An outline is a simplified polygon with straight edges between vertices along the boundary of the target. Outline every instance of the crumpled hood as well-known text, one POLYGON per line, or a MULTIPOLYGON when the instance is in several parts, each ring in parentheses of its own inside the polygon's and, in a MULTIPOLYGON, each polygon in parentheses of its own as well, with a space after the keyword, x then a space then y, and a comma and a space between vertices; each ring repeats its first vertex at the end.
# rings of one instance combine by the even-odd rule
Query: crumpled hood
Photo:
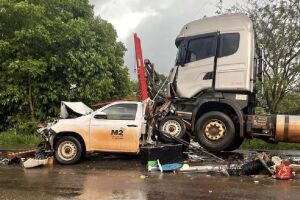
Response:
POLYGON ((88 129, 89 127, 89 125, 92 114, 88 114, 90 115, 87 115, 72 119, 60 119, 58 122, 51 126, 51 129, 55 131, 55 132, 68 131, 73 131, 75 132, 79 130, 77 129, 88 129))
POLYGON ((82 102, 70 102, 62 101, 61 104, 60 117, 63 119, 65 119, 69 117, 71 113, 72 112, 73 112, 80 116, 87 115, 94 111, 82 102))

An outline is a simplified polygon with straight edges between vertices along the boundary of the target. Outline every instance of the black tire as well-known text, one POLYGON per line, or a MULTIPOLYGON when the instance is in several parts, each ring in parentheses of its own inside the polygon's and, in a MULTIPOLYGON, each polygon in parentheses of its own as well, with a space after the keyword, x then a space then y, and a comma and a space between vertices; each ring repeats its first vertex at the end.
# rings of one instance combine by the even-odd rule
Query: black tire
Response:
POLYGON ((64 136, 57 141, 55 145, 55 152, 54 156, 56 161, 61 164, 65 165, 69 165, 77 163, 81 160, 82 156, 85 152, 83 150, 83 146, 79 140, 75 137, 71 136, 64 136))
POLYGON ((181 139, 185 139, 186 137, 186 128, 184 123, 182 119, 177 116, 167 116, 159 123, 159 127, 158 138, 161 142, 167 143, 171 143, 175 142, 174 140, 163 134, 163 132, 166 132, 181 139))
POLYGON ((242 144, 244 140, 244 138, 240 138, 239 136, 236 136, 232 144, 227 148, 226 147, 226 151, 232 151, 238 149, 242 144))
POLYGON ((235 127, 233 122, 230 118, 229 116, 224 113, 217 111, 213 111, 207 113, 200 117, 196 124, 196 131, 195 135, 198 142, 201 146, 211 152, 217 152, 226 150, 233 142, 235 138, 235 127))

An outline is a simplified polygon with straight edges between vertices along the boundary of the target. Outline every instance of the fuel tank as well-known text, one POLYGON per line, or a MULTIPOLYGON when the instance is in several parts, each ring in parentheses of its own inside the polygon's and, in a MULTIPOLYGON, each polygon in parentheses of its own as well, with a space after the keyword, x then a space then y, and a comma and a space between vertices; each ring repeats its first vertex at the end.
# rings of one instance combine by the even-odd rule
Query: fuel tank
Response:
POLYGON ((276 119, 275 139, 275 140, 279 142, 285 142, 300 143, 300 116, 292 115, 278 115, 277 114, 276 119))

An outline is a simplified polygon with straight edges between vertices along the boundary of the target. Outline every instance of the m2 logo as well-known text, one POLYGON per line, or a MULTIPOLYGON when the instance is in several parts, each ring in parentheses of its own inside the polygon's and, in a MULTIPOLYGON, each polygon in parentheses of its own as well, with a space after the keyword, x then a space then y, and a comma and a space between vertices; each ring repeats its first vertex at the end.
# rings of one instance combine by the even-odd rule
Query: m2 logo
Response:
POLYGON ((126 129, 122 128, 118 130, 111 130, 111 134, 113 138, 123 138, 123 135, 125 130, 126 129))

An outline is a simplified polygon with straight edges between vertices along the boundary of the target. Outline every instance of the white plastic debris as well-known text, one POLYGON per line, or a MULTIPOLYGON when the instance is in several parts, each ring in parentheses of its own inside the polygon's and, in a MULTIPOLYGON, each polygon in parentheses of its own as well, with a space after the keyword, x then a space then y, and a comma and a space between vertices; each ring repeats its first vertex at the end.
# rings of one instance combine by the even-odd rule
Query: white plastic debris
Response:
POLYGON ((227 171, 227 165, 213 166, 190 166, 186 164, 178 171, 185 172, 198 172, 202 173, 213 172, 221 173, 227 176, 229 176, 228 172, 227 171))
POLYGON ((46 165, 48 162, 48 158, 44 159, 38 159, 30 158, 25 161, 23 163, 24 168, 32 168, 37 167, 42 165, 46 165))
POLYGON ((271 159, 275 166, 280 165, 282 163, 282 159, 281 158, 277 156, 273 156, 271 159))

